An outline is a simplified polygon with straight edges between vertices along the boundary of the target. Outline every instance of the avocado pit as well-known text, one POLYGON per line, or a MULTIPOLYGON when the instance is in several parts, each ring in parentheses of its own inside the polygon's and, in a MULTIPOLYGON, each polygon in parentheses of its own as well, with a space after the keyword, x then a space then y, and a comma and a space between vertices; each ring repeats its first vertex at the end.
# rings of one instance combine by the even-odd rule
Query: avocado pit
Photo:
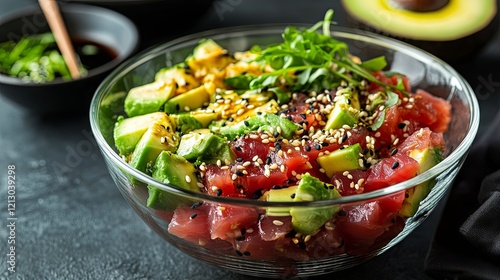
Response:
POLYGON ((375 0, 371 1, 359 0, 341 0, 346 13, 348 24, 352 27, 385 35, 406 42, 431 53, 451 64, 458 63, 473 57, 490 41, 497 31, 499 22, 496 0, 471 1, 467 0, 375 0))
POLYGON ((448 4, 449 0, 389 0, 390 3, 396 7, 411 11, 420 12, 428 12, 438 10, 442 8, 448 4))

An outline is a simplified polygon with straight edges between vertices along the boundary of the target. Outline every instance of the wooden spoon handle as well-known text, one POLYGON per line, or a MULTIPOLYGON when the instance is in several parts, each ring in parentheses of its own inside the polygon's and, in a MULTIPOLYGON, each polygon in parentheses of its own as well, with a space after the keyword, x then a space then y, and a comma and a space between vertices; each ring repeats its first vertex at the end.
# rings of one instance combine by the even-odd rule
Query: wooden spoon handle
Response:
POLYGON ((67 30, 61 15, 57 2, 54 0, 39 0, 40 5, 51 30, 55 38, 56 42, 67 65, 73 79, 76 79, 81 77, 79 66, 79 62, 77 60, 76 54, 72 44, 67 30))

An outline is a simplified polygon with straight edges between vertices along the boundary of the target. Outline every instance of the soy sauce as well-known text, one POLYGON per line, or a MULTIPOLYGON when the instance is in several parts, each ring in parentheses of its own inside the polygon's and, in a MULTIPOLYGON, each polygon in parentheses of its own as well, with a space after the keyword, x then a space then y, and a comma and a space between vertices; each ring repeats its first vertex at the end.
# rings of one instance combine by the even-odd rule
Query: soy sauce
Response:
POLYGON ((98 67, 103 65, 111 61, 117 57, 117 52, 102 44, 87 40, 83 39, 76 39, 73 43, 76 52, 84 68, 88 70, 91 70, 98 67))

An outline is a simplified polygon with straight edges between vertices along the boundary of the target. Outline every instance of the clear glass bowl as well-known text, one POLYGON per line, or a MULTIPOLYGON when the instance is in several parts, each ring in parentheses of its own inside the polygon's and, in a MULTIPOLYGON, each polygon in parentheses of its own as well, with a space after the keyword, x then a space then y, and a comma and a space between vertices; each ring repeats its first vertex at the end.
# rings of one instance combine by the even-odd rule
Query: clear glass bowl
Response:
POLYGON ((457 175, 477 132, 479 123, 479 107, 473 91, 464 79, 453 69, 442 61, 429 54, 404 43, 364 31, 335 27, 332 35, 348 44, 352 53, 364 60, 385 54, 389 70, 407 74, 414 89, 421 88, 448 100, 452 105, 452 118, 449 129, 444 136, 447 148, 446 158, 431 169, 409 180, 377 191, 329 200, 296 203, 290 202, 270 202, 211 196, 160 183, 149 176, 132 168, 117 154, 113 140, 113 126, 118 116, 124 114, 123 104, 126 93, 129 89, 153 81, 156 72, 160 69, 183 61, 202 38, 212 38, 231 52, 247 50, 254 45, 265 45, 280 42, 285 25, 260 25, 213 30, 176 39, 148 50, 122 64, 101 83, 92 101, 90 109, 90 119, 93 132, 111 175, 123 196, 149 227, 178 249, 195 258, 225 269, 248 275, 277 278, 296 276, 303 277, 324 274, 352 267, 382 253, 402 240, 424 221, 443 197, 457 175), (260 211, 274 207, 328 207, 333 205, 364 204, 415 186, 427 180, 435 180, 435 185, 430 194, 421 202, 418 212, 411 218, 394 223, 400 229, 390 230, 372 245, 348 251, 342 247, 342 241, 333 233, 325 233, 320 237, 312 236, 308 243, 290 249, 294 238, 289 238, 286 244, 249 242, 259 228, 246 229, 243 243, 213 240, 202 234, 190 242, 169 233, 168 226, 173 214, 148 208, 146 204, 148 193, 146 185, 150 184, 170 194, 171 209, 184 204, 187 210, 194 202, 202 202, 206 205, 224 206, 239 206, 241 211, 260 211), (273 247, 278 249, 266 250, 273 247))

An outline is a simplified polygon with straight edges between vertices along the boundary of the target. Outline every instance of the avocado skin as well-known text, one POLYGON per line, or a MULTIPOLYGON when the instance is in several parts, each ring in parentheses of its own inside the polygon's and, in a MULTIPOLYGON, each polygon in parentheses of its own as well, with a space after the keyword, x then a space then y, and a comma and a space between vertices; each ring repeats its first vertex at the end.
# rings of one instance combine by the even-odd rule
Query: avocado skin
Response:
MULTIPOLYGON (((234 139, 235 137, 243 135, 253 131, 269 131, 278 127, 281 129, 281 134, 283 137, 288 139, 292 137, 296 131, 300 128, 297 124, 285 118, 283 118, 274 114, 261 114, 254 116, 230 126, 229 125, 215 128, 219 133, 225 136, 229 139, 234 139)), ((214 130, 213 126, 211 129, 214 130)))
POLYGON ((455 40, 443 41, 417 40, 407 38, 393 35, 362 22, 353 17, 349 13, 345 13, 346 22, 349 27, 379 34, 413 45, 436 56, 453 66, 466 62, 468 62, 475 58, 480 51, 490 42, 498 30, 500 22, 498 12, 487 26, 473 34, 455 40))
MULTIPOLYGON (((224 162, 233 162, 236 157, 226 140, 212 133, 201 133, 198 135, 193 135, 190 138, 191 133, 183 136, 181 139, 177 152, 181 156, 185 158, 190 162, 201 161, 208 163, 216 163, 218 159, 224 162)), ((196 133, 198 132, 191 132, 196 133)))

